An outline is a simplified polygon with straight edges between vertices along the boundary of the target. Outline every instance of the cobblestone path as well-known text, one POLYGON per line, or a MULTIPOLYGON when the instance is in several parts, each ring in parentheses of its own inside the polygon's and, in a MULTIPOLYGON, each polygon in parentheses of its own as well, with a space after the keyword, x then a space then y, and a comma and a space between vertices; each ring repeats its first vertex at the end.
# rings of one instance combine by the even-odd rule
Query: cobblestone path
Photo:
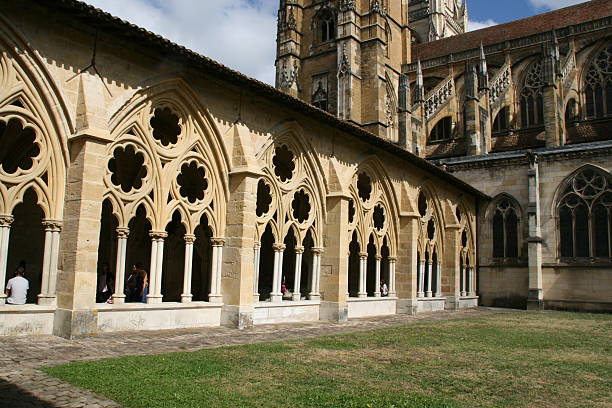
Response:
POLYGON ((52 336, 0 337, 0 408, 95 408, 120 407, 115 402, 47 375, 35 368, 77 361, 97 360, 105 358, 190 351, 223 346, 268 342, 325 335, 347 333, 424 322, 431 322, 504 313, 517 312, 509 309, 478 308, 451 312, 447 311, 422 313, 415 316, 405 315, 350 320, 344 323, 334 323, 319 321, 305 323, 262 325, 243 330, 225 327, 137 332, 107 333, 91 337, 69 340, 52 336))

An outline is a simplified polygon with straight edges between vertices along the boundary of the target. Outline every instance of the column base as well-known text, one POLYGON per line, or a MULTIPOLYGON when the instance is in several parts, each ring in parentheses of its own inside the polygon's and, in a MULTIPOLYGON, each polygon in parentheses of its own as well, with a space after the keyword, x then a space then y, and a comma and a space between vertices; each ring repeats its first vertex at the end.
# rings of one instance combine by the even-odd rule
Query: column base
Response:
POLYGON ((0 307, 2 307, 6 305, 6 301, 7 295, 3 293, 3 294, 0 295, 0 307))
POLYGON ((39 295, 38 296, 38 304, 42 306, 53 306, 57 305, 57 297, 53 295, 47 295, 41 294, 39 295))
POLYGON ((218 303, 223 303, 223 299, 222 295, 209 295, 209 302, 211 303, 215 303, 220 304, 218 303))
POLYGON ((381 296, 381 292, 374 292, 374 297, 380 298, 381 296))
POLYGON ((147 304, 158 304, 162 303, 162 301, 163 295, 148 295, 147 298, 147 304))
POLYGON ((271 294, 270 297, 270 301, 273 302, 282 302, 283 296, 282 294, 271 294))
POLYGON ((310 293, 309 296, 309 300, 318 301, 322 300, 321 299, 321 297, 319 293, 310 293))
POLYGON ((225 326, 234 327, 240 329, 250 328, 253 327, 253 315, 254 309, 252 305, 239 306, 233 305, 226 305, 222 307, 221 318, 221 324, 225 326))
POLYGON ((459 303, 460 296, 447 296, 445 300, 444 310, 458 311, 460 308, 460 301, 459 303))
POLYGON ((258 303, 260 300, 260 295, 259 293, 255 293, 253 296, 253 303, 258 303))
POLYGON ((293 293, 292 296, 292 301, 300 301, 301 299, 301 293, 293 293))
POLYGON ((433 292, 429 291, 426 291, 425 293, 425 297, 432 297, 433 292))
POLYGON ((124 304, 126 296, 122 294, 120 295, 112 295, 111 300, 112 298, 113 304, 124 304))
POLYGON ((397 293, 395 292, 389 292, 388 297, 397 297, 397 293))
POLYGON ((361 298, 367 298, 367 293, 358 293, 358 296, 356 297, 361 298))
POLYGON ((191 303, 193 298, 193 295, 189 295, 183 294, 181 296, 181 303, 191 303))
POLYGON ((320 305, 319 312, 320 320, 336 322, 346 322, 348 319, 348 304, 345 302, 327 302, 323 301, 320 305))
POLYGON ((417 299, 398 299, 396 302, 396 313, 400 314, 417 315, 418 303, 417 299))
POLYGON ((544 310, 543 293, 543 289, 529 289, 528 291, 527 306, 527 310, 531 310, 540 311, 544 310))
POLYGON ((98 330, 98 312, 94 310, 81 310, 57 309, 55 313, 54 325, 53 330, 53 334, 60 337, 71 339, 78 337, 97 334, 98 330))

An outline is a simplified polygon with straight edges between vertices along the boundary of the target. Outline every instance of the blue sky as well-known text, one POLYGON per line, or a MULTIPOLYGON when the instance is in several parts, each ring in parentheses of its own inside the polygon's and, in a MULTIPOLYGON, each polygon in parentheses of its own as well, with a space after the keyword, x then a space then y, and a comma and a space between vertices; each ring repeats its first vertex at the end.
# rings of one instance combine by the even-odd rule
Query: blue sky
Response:
MULTIPOLYGON (((276 16, 279 0, 83 0, 112 14, 163 36, 175 42, 216 60, 245 74, 270 84, 274 83, 274 64, 276 45, 276 16)), ((467 0, 472 30, 525 17, 582 2, 585 0, 467 0)))

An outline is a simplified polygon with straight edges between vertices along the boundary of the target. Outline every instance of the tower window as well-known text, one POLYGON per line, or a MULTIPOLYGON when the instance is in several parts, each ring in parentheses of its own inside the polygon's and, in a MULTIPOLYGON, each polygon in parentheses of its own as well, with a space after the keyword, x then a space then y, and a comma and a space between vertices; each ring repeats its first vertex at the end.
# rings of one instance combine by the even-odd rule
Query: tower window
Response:
POLYGON ((318 22, 319 41, 323 43, 324 42, 330 41, 336 38, 336 31, 335 16, 330 10, 326 9, 319 13, 319 14, 316 18, 318 22))

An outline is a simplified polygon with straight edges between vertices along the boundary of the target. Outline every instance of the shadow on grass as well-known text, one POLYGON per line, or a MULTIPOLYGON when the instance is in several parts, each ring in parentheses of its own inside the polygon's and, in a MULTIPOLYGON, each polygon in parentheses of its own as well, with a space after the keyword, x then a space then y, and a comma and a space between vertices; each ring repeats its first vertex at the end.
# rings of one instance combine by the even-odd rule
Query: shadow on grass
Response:
POLYGON ((17 385, 2 379, 0 379, 0 407, 21 408, 55 408, 55 405, 53 405, 48 402, 40 400, 39 398, 24 390, 17 385))

